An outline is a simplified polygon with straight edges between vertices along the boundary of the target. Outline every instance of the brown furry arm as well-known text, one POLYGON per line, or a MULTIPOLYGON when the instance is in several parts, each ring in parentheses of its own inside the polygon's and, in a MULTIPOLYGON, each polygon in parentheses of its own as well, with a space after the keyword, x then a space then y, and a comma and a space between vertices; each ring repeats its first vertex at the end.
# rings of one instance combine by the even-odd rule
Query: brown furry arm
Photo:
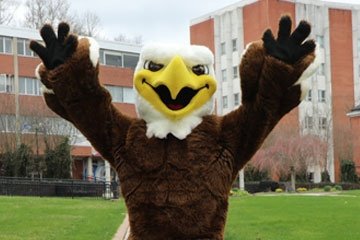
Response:
POLYGON ((79 40, 76 50, 70 58, 64 63, 52 70, 48 70, 44 65, 40 65, 37 72, 45 87, 43 91, 45 100, 48 106, 56 113, 65 119, 73 123, 85 136, 102 156, 108 160, 114 165, 114 159, 113 152, 117 150, 113 147, 124 145, 127 130, 131 122, 131 119, 121 114, 111 103, 111 97, 108 91, 100 85, 98 78, 99 65, 91 59, 91 43, 86 37, 79 40))
POLYGON ((233 153, 235 161, 234 174, 246 164, 261 145, 267 136, 283 116, 299 104, 304 94, 305 90, 302 82, 306 77, 304 72, 314 60, 315 56, 314 52, 293 64, 288 64, 271 56, 267 55, 264 49, 262 41, 251 43, 242 59, 240 66, 240 70, 242 94, 242 105, 236 110, 226 115, 222 119, 222 138, 230 151, 233 153))

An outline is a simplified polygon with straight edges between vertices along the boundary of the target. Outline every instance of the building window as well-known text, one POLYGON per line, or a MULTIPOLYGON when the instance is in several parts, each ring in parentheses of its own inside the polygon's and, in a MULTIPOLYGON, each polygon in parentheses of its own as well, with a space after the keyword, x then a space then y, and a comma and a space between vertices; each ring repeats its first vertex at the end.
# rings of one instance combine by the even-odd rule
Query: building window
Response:
POLYGON ((226 69, 222 69, 224 70, 221 70, 221 74, 222 80, 224 82, 228 81, 227 80, 226 74, 227 75, 226 69))
POLYGON ((310 101, 311 103, 312 99, 312 92, 311 88, 308 92, 306 99, 306 101, 310 101))
POLYGON ((238 68, 239 67, 235 66, 233 68, 233 79, 239 78, 238 77, 238 68))
POLYGON ((30 50, 29 45, 29 40, 23 39, 18 39, 17 42, 17 50, 19 55, 28 56, 34 56, 34 53, 30 50))
POLYGON ((15 125, 16 121, 15 119, 15 115, 0 115, 0 132, 15 132, 15 125))
POLYGON ((226 53, 226 47, 225 42, 222 42, 221 45, 221 55, 225 55, 226 53))
POLYGON ((40 82, 38 79, 32 78, 23 77, 19 77, 19 92, 20 94, 29 95, 41 95, 40 92, 40 82))
POLYGON ((116 86, 105 85, 105 87, 110 93, 112 97, 112 101, 115 102, 123 102, 123 92, 122 87, 116 86))
POLYGON ((129 88, 125 87, 123 89, 123 102, 126 103, 135 103, 135 92, 133 88, 129 88))
POLYGON ((38 126, 40 122, 42 127, 38 130, 40 131, 47 134, 52 135, 64 135, 71 136, 78 135, 79 133, 77 129, 70 123, 61 118, 55 117, 42 117, 37 120, 37 124, 38 126))
POLYGON ((319 129, 325 130, 326 128, 327 130, 327 119, 324 117, 320 117, 319 120, 319 129))
POLYGON ((318 70, 318 74, 321 75, 325 75, 325 64, 323 63, 321 63, 318 70))
POLYGON ((139 59, 139 55, 137 54, 131 54, 120 52, 108 51, 101 49, 100 48, 99 55, 99 60, 100 64, 111 66, 120 67, 125 67, 135 69, 139 59))
POLYGON ((227 108, 228 106, 228 97, 227 96, 223 96, 222 98, 223 102, 223 108, 227 108))
POLYGON ((14 79, 10 77, 5 74, 0 74, 0 92, 11 93, 13 93, 14 89, 14 79))
POLYGON ((325 90, 318 90, 318 101, 321 102, 326 102, 326 97, 325 90))
POLYGON ((305 119, 305 128, 308 129, 312 129, 313 127, 313 117, 311 116, 306 116, 305 119))
MULTIPOLYGON (((35 133, 37 132, 41 134, 54 135, 74 136, 77 132, 77 131, 70 122, 64 120, 64 119, 57 117, 52 117, 30 116, 19 116, 20 130, 22 134, 27 133, 35 133)), ((15 132, 16 127, 15 125, 16 119, 15 115, 0 115, 0 132, 15 132)))
POLYGON ((135 93, 133 89, 133 88, 124 87, 118 86, 105 85, 105 87, 110 93, 112 97, 112 101, 114 102, 123 103, 135 103, 135 93))
POLYGON ((232 48, 233 52, 237 51, 237 39, 233 39, 232 42, 232 48))
POLYGON ((1 37, 0 35, 0 53, 12 53, 12 39, 8 37, 1 37))
POLYGON ((234 104, 235 106, 239 105, 240 102, 239 97, 239 93, 235 93, 237 94, 234 94, 234 104))
POLYGON ((109 54, 105 53, 105 65, 120 67, 122 67, 123 66, 122 61, 122 57, 121 55, 109 54))
POLYGON ((319 47, 324 48, 324 36, 318 35, 316 37, 316 41, 319 46, 319 47))
POLYGON ((135 69, 136 66, 138 62, 139 58, 139 56, 135 55, 124 54, 124 67, 126 67, 130 68, 135 69))

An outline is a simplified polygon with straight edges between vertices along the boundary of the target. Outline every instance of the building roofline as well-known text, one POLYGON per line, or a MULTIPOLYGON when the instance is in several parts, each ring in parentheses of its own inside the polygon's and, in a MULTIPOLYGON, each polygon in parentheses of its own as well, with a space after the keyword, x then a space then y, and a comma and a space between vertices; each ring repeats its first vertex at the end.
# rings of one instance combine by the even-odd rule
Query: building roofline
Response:
POLYGON ((199 17, 195 18, 190 21, 190 26, 197 24, 212 18, 215 16, 223 14, 223 13, 234 9, 237 8, 252 4, 253 3, 260 1, 258 0, 240 0, 239 2, 235 3, 232 4, 219 9, 203 15, 199 17))
MULTIPOLYGON (((42 40, 38 30, 26 28, 18 27, 12 27, 8 26, 0 25, 0 36, 15 37, 24 39, 37 40, 39 41, 42 40)), ((113 50, 114 51, 119 51, 135 53, 140 53, 142 46, 140 45, 107 40, 96 39, 97 43, 98 42, 101 49, 113 50)))
MULTIPOLYGON (((259 1, 260 0, 239 0, 239 2, 235 3, 232 4, 211 12, 203 15, 199 17, 195 18, 190 21, 190 26, 203 22, 212 18, 214 18, 214 16, 221 15, 225 12, 233 10, 233 9, 243 7, 259 1)), ((322 1, 306 0, 280 0, 283 1, 297 3, 310 4, 318 6, 326 6, 330 8, 340 9, 351 10, 360 10, 360 2, 359 4, 355 3, 344 3, 339 1, 339 2, 322 1)))
POLYGON ((319 1, 307 0, 281 0, 283 1, 295 3, 312 4, 310 5, 321 6, 325 6, 331 8, 349 10, 360 10, 360 3, 345 3, 338 0, 338 2, 329 1, 323 0, 319 1))

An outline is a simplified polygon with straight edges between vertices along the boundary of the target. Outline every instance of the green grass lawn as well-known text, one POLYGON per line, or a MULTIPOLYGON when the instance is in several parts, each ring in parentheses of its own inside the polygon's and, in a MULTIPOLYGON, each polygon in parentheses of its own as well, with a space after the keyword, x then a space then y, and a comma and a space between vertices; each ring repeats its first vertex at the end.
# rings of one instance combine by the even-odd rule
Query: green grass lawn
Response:
POLYGON ((231 198, 225 237, 226 240, 304 240, 356 240, 360 239, 360 191, 349 191, 341 194, 341 196, 309 196, 289 195, 267 196, 252 196, 237 198, 231 198))
POLYGON ((90 199, 50 198, 28 197, 6 197, 0 196, 0 240, 74 240, 72 239, 80 240, 97 240, 111 239, 125 216, 125 209, 123 201, 108 201, 101 199, 90 199))
MULTIPOLYGON (((295 195, 257 196, 235 197, 231 198, 225 236, 225 240, 326 240, 360 240, 360 191, 350 191, 342 193, 338 196, 304 196, 295 195)), ((82 199, 23 197, 0 197, 0 240, 58 240, 83 240, 110 240, 125 216, 124 201, 108 201, 100 199, 82 199)))

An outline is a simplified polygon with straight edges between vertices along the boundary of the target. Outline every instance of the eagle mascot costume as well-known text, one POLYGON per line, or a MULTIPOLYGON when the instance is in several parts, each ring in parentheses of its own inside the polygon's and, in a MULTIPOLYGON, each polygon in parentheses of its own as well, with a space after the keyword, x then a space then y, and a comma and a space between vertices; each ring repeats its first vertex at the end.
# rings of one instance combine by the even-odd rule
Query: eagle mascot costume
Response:
POLYGON ((137 118, 126 116, 115 108, 110 94, 99 82, 99 46, 92 38, 81 38, 69 33, 69 24, 59 23, 57 36, 50 25, 44 25, 40 32, 45 45, 32 41, 30 47, 43 60, 36 70, 37 76, 44 85, 43 94, 48 107, 63 118, 69 121, 81 131, 101 155, 108 161, 118 174, 121 184, 121 188, 128 211, 131 231, 130 236, 132 240, 157 239, 223 239, 228 205, 229 192, 238 172, 250 159, 261 145, 266 137, 283 116, 299 104, 306 94, 308 88, 306 80, 316 69, 316 43, 312 40, 306 40, 310 33, 310 25, 303 20, 292 33, 290 16, 280 18, 278 36, 274 37, 270 29, 264 32, 262 40, 249 44, 243 54, 239 68, 241 80, 242 106, 223 116, 212 115, 214 107, 214 95, 217 84, 215 79, 213 54, 208 48, 201 46, 177 46, 151 45, 143 47, 133 80, 137 95, 136 100, 137 118))

